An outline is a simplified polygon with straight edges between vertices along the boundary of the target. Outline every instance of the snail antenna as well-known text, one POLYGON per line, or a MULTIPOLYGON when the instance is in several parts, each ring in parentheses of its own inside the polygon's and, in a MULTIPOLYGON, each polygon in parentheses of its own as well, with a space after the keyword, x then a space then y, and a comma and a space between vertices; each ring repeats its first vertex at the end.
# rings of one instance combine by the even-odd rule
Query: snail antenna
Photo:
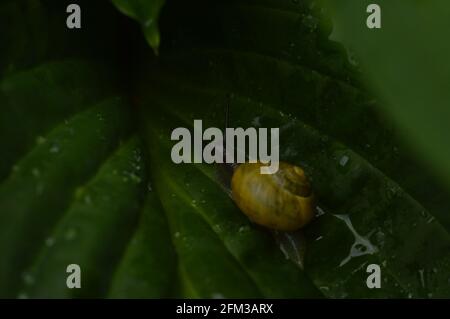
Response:
POLYGON ((229 126, 230 114, 230 104, 231 98, 230 94, 226 94, 224 107, 225 123, 223 142, 223 148, 222 152, 223 160, 223 164, 221 165, 222 169, 220 170, 220 174, 219 179, 227 192, 231 197, 231 179, 234 169, 232 165, 226 162, 227 155, 226 142, 227 144, 226 137, 226 131, 229 126))
POLYGON ((225 164, 226 162, 226 131, 229 125, 229 121, 230 103, 230 95, 228 94, 226 95, 225 110, 225 125, 224 129, 223 150, 223 160, 225 164))
POLYGON ((225 106, 225 131, 228 126, 229 124, 229 120, 230 104, 229 106, 230 102, 230 97, 228 93, 227 96, 225 106))

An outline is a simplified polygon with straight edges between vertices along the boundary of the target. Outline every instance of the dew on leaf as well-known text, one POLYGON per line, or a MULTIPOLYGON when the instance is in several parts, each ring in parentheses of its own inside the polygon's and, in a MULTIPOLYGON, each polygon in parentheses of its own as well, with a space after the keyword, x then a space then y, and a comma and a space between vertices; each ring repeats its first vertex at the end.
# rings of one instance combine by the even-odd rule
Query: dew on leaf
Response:
POLYGON ((219 224, 215 224, 213 227, 214 231, 218 233, 222 232, 222 228, 219 224))
POLYGON ((420 282, 422 287, 425 288, 425 280, 424 271, 426 270, 422 269, 419 269, 419 274, 420 282))
POLYGON ((320 207, 318 206, 316 206, 316 215, 314 216, 319 217, 321 217, 319 216, 325 215, 326 212, 320 207))
POLYGON ((36 139, 36 144, 40 145, 46 142, 46 138, 42 136, 38 136, 36 139))
POLYGON ((40 176, 40 170, 37 168, 33 168, 32 171, 32 175, 37 178, 38 177, 40 176))
POLYGON ((66 232, 64 236, 64 238, 68 241, 74 240, 77 236, 77 230, 74 228, 69 228, 66 232))
POLYGON ((92 200, 90 196, 89 195, 85 195, 87 196, 84 196, 84 203, 89 205, 92 204, 92 200))
POLYGON ((261 119, 260 116, 255 117, 252 121, 252 125, 255 127, 260 127, 261 125, 261 121, 260 123, 261 119))
POLYGON ((49 151, 50 151, 50 153, 54 154, 59 153, 60 149, 58 145, 57 144, 53 144, 49 151))
POLYGON ((27 294, 23 292, 22 292, 18 294, 17 299, 27 299, 29 298, 27 294))
POLYGON ((345 155, 341 157, 339 161, 340 166, 345 167, 349 160, 349 157, 345 155))
POLYGON ((243 233, 249 230, 249 227, 247 226, 241 226, 238 231, 240 232, 238 233, 243 233))
POLYGON ((151 18, 147 19, 144 23, 144 25, 147 29, 148 28, 152 25, 154 20, 151 18))
POLYGON ((25 284, 26 285, 33 285, 35 282, 35 278, 30 273, 26 272, 25 272, 22 277, 23 281, 25 284))
POLYGON ((44 190, 44 184, 42 183, 38 183, 36 186, 36 195, 40 196, 41 195, 43 194, 44 190))
POLYGON ((315 30, 317 28, 318 24, 318 22, 316 18, 311 15, 308 15, 303 17, 302 22, 305 26, 311 30, 311 32, 315 30))
POLYGON ((48 247, 52 247, 55 243, 55 239, 52 237, 48 237, 45 241, 45 245, 48 247))
POLYGON ((98 120, 100 121, 104 121, 104 119, 103 114, 99 113, 97 113, 97 116, 96 114, 98 120))

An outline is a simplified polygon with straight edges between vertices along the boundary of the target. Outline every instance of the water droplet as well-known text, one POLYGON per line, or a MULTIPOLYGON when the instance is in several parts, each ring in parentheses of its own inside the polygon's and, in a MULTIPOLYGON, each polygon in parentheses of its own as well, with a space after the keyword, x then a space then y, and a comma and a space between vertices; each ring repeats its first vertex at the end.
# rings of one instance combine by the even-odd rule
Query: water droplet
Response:
POLYGON ((343 167, 345 167, 349 160, 349 157, 345 155, 341 157, 339 161, 339 164, 343 167))
POLYGON ((131 181, 137 184, 139 184, 142 180, 139 176, 133 173, 130 173, 129 178, 130 176, 131 181))
POLYGON ((32 174, 34 177, 38 177, 40 176, 40 172, 38 168, 33 168, 32 170, 32 174))
POLYGON ((249 228, 248 226, 241 226, 238 231, 240 232, 238 233, 243 233, 247 231, 249 228))
POLYGON ((59 153, 60 149, 58 145, 57 144, 53 144, 51 148, 50 149, 50 153, 54 154, 59 153))
POLYGON ((27 273, 24 273, 22 277, 23 281, 25 284, 26 285, 33 285, 35 283, 35 279, 30 273, 26 272, 27 273))
POLYGON ((55 241, 56 240, 52 237, 48 237, 45 241, 45 245, 48 247, 52 247, 54 245, 55 241))
POLYGON ((324 215, 325 215, 326 212, 320 207, 318 206, 316 206, 316 217, 318 217, 324 215))
POLYGON ((36 186, 36 195, 40 196, 41 195, 43 194, 44 190, 44 184, 42 183, 38 183, 36 186))
POLYGON ((92 204, 92 201, 90 196, 88 195, 87 194, 84 198, 84 203, 89 205, 92 204))
POLYGON ((258 116, 256 117, 252 120, 252 125, 255 127, 260 127, 261 125, 260 119, 261 120, 260 116, 258 116))
POLYGON ((419 272, 420 282, 422 287, 425 288, 425 280, 424 273, 424 269, 420 269, 419 272))
POLYGON ((378 231, 375 236, 375 238, 377 242, 380 246, 384 246, 383 245, 385 241, 385 236, 384 232, 380 231, 378 231))
POLYGON ((312 31, 316 29, 318 25, 318 22, 316 18, 311 15, 306 15, 308 16, 303 17, 302 22, 304 25, 312 31))
POLYGON ((351 50, 347 50, 347 54, 349 63, 354 66, 356 67, 360 64, 356 57, 356 56, 355 52, 351 50))
POLYGON ((150 182, 147 184, 147 190, 150 192, 154 191, 153 190, 152 185, 150 182))
POLYGON ((67 230, 64 237, 67 241, 70 241, 76 238, 77 234, 77 230, 73 228, 71 228, 67 230))
POLYGON ((152 25, 154 20, 151 18, 149 19, 147 19, 144 23, 144 25, 147 29, 148 28, 152 25))
POLYGON ((20 299, 27 299, 29 298, 27 294, 23 292, 22 292, 18 294, 17 298, 20 299))
POLYGON ((174 238, 179 238, 181 234, 179 233, 181 232, 175 232, 174 236, 176 237, 174 238))
POLYGON ((38 136, 36 139, 36 144, 40 145, 45 143, 46 142, 46 138, 41 136, 38 136))

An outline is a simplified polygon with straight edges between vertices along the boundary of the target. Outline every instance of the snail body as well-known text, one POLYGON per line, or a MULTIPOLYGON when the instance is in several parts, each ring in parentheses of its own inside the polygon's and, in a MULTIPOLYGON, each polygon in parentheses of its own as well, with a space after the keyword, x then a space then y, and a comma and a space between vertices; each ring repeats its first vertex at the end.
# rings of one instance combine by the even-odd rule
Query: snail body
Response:
POLYGON ((279 170, 273 174, 260 174, 260 168, 266 164, 258 162, 256 163, 245 163, 238 166, 233 174, 231 182, 232 195, 236 204, 249 219, 258 224, 272 229, 284 231, 294 231, 304 226, 314 218, 314 198, 311 186, 303 170, 297 166, 282 162, 279 163, 279 170))

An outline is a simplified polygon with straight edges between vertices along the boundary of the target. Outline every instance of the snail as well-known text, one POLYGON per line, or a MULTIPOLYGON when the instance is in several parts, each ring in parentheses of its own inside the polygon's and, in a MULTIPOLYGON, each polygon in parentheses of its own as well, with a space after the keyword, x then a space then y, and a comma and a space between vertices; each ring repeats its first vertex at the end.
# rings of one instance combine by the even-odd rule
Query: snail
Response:
POLYGON ((314 205, 314 196, 309 182, 304 172, 300 167, 284 162, 279 162, 279 169, 276 173, 264 175, 260 173, 260 167, 265 164, 259 162, 255 163, 246 163, 238 165, 232 174, 231 184, 232 198, 241 211, 254 222, 260 225, 271 229, 283 231, 293 231, 303 227, 312 220, 315 214, 314 205))
MULTIPOLYGON (((231 195, 233 200, 243 213, 251 220, 255 223, 273 230, 280 231, 294 231, 300 229, 311 221, 315 215, 315 202, 313 192, 309 181, 302 168, 285 162, 280 162, 278 171, 273 174, 261 174, 260 167, 266 164, 259 162, 253 163, 247 162, 233 167, 231 173, 231 195)), ((225 112, 226 127, 228 126, 229 110, 229 104, 227 103, 225 112)))

